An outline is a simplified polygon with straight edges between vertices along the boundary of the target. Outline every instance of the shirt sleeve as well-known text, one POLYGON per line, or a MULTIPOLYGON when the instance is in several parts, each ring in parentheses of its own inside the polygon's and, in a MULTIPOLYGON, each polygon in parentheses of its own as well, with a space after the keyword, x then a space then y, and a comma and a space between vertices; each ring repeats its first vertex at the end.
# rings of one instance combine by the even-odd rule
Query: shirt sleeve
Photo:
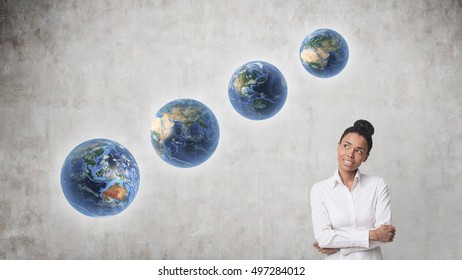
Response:
MULTIPOLYGON (((388 225, 392 224, 392 220, 390 204, 390 199, 388 190, 387 186, 383 180, 380 180, 378 188, 376 204, 375 220, 374 229, 379 227, 382 225, 388 225)), ((375 248, 387 243, 384 242, 370 241, 368 248, 353 247, 351 248, 341 248, 341 254, 346 255, 356 252, 363 251, 375 248)))
POLYGON ((382 179, 379 184, 379 188, 378 189, 376 206, 375 221, 375 227, 373 228, 377 228, 383 225, 391 225, 392 223, 392 218, 390 204, 390 200, 388 188, 384 181, 382 179))
POLYGON ((325 248, 347 248, 356 247, 369 248, 369 230, 333 230, 328 214, 327 210, 323 201, 319 188, 315 185, 311 190, 310 195, 310 199, 312 214, 313 229, 315 237, 320 247, 325 248))

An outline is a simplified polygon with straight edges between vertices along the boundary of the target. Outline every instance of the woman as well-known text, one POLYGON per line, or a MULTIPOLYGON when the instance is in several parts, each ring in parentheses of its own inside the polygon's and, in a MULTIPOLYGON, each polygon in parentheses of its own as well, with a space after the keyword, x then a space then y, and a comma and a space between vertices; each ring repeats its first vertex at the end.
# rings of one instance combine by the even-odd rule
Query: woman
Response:
POLYGON ((375 129, 367 120, 357 120, 353 126, 346 129, 342 135, 338 144, 338 168, 334 175, 328 179, 315 184, 312 188, 310 197, 311 203, 313 227, 316 241, 313 245, 320 253, 325 254, 325 259, 382 259, 380 245, 393 241, 396 232, 395 227, 391 225, 391 216, 389 195, 387 187, 382 178, 363 174, 358 169, 368 158, 373 145, 372 138, 375 129))

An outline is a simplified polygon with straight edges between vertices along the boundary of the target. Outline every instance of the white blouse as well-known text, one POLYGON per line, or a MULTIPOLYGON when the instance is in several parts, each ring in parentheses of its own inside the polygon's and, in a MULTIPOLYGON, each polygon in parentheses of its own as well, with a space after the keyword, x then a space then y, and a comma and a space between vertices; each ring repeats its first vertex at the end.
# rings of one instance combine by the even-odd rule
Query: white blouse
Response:
POLYGON ((382 178, 361 174, 359 170, 357 171, 351 192, 342 182, 337 169, 335 175, 326 180, 317 183, 312 187, 310 195, 313 227, 315 238, 321 248, 341 248, 337 252, 329 255, 325 255, 327 259, 362 259, 369 260, 382 259, 382 255, 380 247, 382 242, 369 241, 369 231, 382 225, 391 224, 391 215, 389 194, 387 186, 382 178))

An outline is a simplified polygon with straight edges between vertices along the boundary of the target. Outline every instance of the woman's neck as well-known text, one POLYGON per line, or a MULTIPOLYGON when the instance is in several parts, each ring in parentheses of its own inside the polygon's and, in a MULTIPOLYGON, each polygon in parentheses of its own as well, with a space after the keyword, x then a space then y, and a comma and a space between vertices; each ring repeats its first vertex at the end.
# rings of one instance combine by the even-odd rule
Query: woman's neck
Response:
POLYGON ((351 191, 354 181, 357 170, 353 171, 346 171, 339 169, 339 175, 344 185, 351 191))

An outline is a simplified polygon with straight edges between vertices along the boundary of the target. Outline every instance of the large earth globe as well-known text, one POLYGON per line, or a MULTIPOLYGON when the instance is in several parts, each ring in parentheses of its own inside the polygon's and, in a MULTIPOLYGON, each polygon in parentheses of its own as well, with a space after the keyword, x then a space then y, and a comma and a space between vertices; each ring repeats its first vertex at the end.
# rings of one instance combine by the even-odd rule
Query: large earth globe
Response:
POLYGON ((306 71, 315 76, 321 78, 328 78, 336 75, 342 71, 348 62, 349 54, 349 48, 344 38, 340 34, 333 30, 329 29, 318 29, 306 37, 302 42, 299 53, 301 62, 306 71))
POLYGON ((245 64, 238 68, 233 74, 228 87, 228 91, 229 99, 232 105, 237 112, 244 117, 253 120, 262 120, 267 119, 275 115, 282 109, 287 97, 287 84, 285 79, 281 72, 276 67, 269 63, 261 61, 254 61, 245 64))
POLYGON ((168 103, 159 110, 156 115, 151 124, 151 141, 155 151, 165 162, 173 166, 183 168, 190 168, 201 164, 211 157, 218 145, 220 132, 218 122, 212 111, 205 105, 198 101, 191 99, 179 99, 168 103))
POLYGON ((61 172, 61 183, 62 189, 66 198, 73 208, 85 215, 92 217, 98 217, 115 215, 123 211, 131 204, 135 197, 139 188, 140 178, 139 171, 137 163, 132 155, 126 148, 114 141, 106 139, 94 139, 82 143, 73 149, 65 160, 61 172))

